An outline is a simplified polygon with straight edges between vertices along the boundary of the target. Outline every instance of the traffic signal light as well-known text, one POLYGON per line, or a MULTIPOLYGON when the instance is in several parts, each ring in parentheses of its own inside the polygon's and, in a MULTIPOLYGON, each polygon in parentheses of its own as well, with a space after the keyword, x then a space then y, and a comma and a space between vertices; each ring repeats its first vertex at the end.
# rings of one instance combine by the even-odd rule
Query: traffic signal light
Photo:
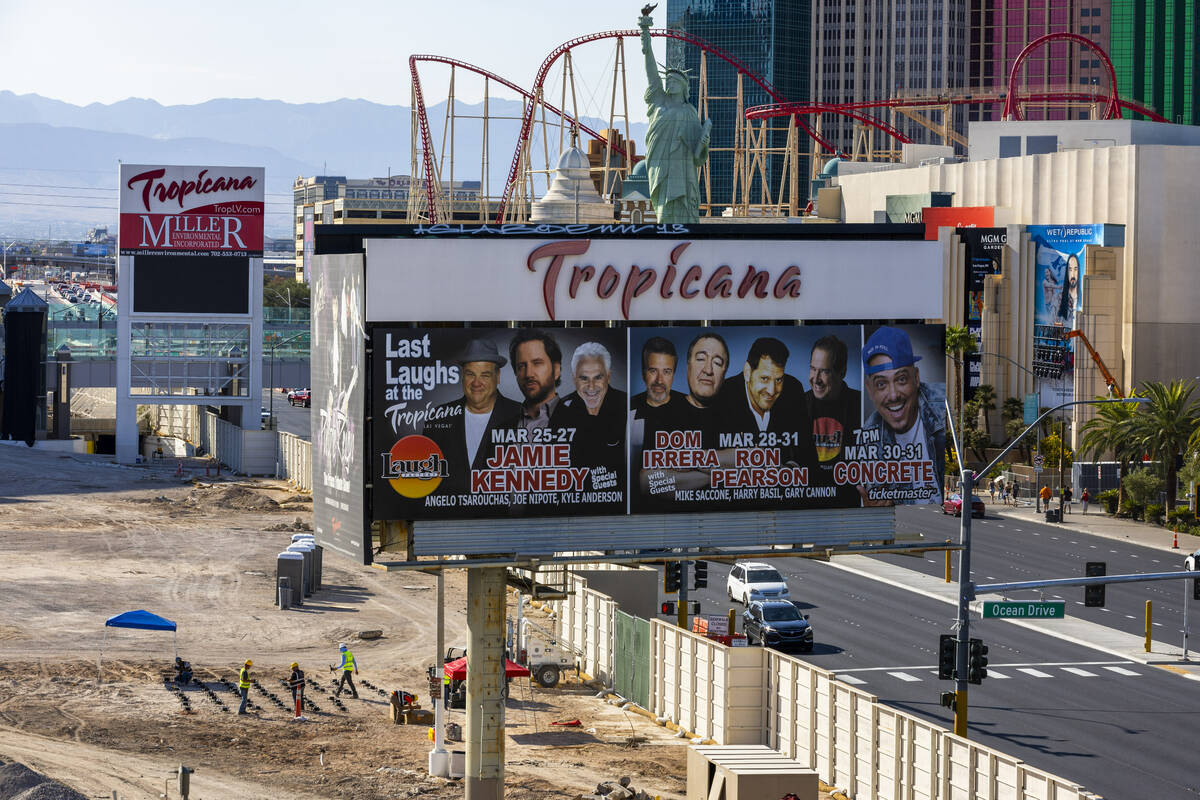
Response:
POLYGON ((1200 600, 1200 579, 1195 579, 1195 577, 1192 581, 1193 588, 1192 597, 1194 599, 1200 600))
POLYGON ((676 615, 676 603, 673 601, 666 601, 661 604, 660 613, 664 615, 676 615))
POLYGON ((667 561, 664 566, 664 591, 667 593, 673 593, 678 592, 681 587, 682 565, 679 561, 667 561))
POLYGON ((974 684, 981 684, 987 673, 986 667, 988 663, 987 655, 990 649, 980 640, 972 638, 969 642, 968 653, 968 682, 974 684))
MULTIPOLYGON (((1105 607, 1105 585, 1085 585, 1085 595, 1084 606, 1089 607, 1105 607)), ((1085 577, 1096 577, 1106 575, 1106 562, 1086 562, 1085 571, 1085 577)))
POLYGON ((706 561, 701 560, 693 561, 694 575, 694 581, 693 585, 695 589, 702 589, 707 587, 708 583, 708 566, 706 561))
POLYGON ((957 642, 954 634, 944 634, 940 636, 939 648, 938 679, 949 680, 955 679, 957 642))

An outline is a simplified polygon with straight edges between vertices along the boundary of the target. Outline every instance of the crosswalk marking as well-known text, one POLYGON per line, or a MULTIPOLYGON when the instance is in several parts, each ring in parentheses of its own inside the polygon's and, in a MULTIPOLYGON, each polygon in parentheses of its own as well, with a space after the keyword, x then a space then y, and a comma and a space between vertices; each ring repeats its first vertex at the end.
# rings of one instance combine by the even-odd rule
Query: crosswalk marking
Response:
POLYGON ((887 674, 906 682, 917 682, 922 679, 904 672, 888 672, 887 674))
POLYGON ((1106 666, 1105 669, 1120 675, 1127 676, 1139 676, 1140 673, 1117 666, 1106 666))
POLYGON ((1066 672, 1074 674, 1083 677, 1096 677, 1096 674, 1080 668, 1072 667, 1063 667, 1062 669, 1066 672))
POLYGON ((865 681, 850 675, 838 675, 836 680, 852 685, 861 685, 867 683, 865 681))
POLYGON ((1010 679, 1011 676, 1006 675, 998 672, 991 668, 988 668, 987 673, 987 677, 990 679, 1010 679))
POLYGON ((1022 667, 1017 669, 1017 671, 1027 674, 1033 677, 1042 678, 1049 678, 1054 677, 1050 674, 1034 668, 1022 667))

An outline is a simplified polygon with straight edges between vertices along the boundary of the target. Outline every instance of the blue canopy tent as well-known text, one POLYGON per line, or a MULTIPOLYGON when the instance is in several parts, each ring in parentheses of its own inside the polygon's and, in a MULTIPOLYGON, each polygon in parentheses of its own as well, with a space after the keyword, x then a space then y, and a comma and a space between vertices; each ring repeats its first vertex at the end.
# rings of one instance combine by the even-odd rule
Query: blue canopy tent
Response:
POLYGON ((173 635, 173 641, 176 658, 178 654, 177 643, 177 627, 175 622, 144 610, 135 610, 122 613, 109 618, 105 621, 105 630, 98 662, 98 684, 100 680, 100 672, 104 646, 106 640, 108 627, 128 628, 158 631, 171 631, 173 635))

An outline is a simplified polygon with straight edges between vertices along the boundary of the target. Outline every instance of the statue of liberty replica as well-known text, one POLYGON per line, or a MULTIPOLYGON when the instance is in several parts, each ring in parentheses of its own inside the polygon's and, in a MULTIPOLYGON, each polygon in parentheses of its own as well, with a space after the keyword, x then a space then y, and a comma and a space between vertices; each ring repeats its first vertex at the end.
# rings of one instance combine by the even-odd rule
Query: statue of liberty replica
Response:
POLYGON ((646 138, 646 162, 651 201, 659 223, 696 223, 699 218, 700 193, 698 171, 707 158, 712 120, 701 123, 696 109, 688 103, 689 81, 685 71, 669 67, 661 77, 652 52, 650 30, 653 21, 649 15, 656 5, 648 5, 643 8, 639 22, 642 50, 645 57, 648 86, 645 96, 649 114, 649 122, 646 138))

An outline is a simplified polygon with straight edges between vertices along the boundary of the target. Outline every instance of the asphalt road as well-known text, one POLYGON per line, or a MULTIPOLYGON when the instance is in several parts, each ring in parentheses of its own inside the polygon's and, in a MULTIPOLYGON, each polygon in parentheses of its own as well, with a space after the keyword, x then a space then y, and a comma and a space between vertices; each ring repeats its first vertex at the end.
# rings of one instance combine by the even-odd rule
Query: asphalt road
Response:
POLYGON ((278 430, 294 434, 311 442, 310 427, 311 408, 299 406, 294 407, 288 402, 286 393, 277 391, 272 394, 269 390, 264 389, 262 395, 262 407, 273 412, 277 425, 278 430))
MULTIPOLYGON (((972 739, 1020 758, 1030 764, 1075 781, 1106 798, 1180 798, 1200 795, 1200 774, 1192 766, 1200 689, 1196 683, 1160 668, 1129 661, 1001 621, 975 619, 971 633, 989 645, 989 676, 982 685, 970 687, 969 731, 972 739)), ((939 692, 953 690, 953 683, 936 679, 938 635, 951 632, 955 617, 955 606, 808 559, 766 558, 787 578, 793 599, 800 601, 815 629, 815 651, 801 659, 838 673, 839 678, 875 695, 884 703, 952 729, 953 714, 939 705, 939 692)), ((703 613, 725 613, 732 606, 724 592, 728 566, 710 562, 708 589, 690 594, 701 601, 703 613)), ((1090 536, 1071 544, 1062 538, 1044 547, 1064 564, 1074 557, 1072 548, 1091 548, 1090 536)), ((1042 566, 1039 556, 1027 555, 1022 560, 1042 566)), ((924 572, 942 564, 927 561, 924 572)), ((921 564, 907 557, 901 563, 921 564)))
MULTIPOLYGON (((1106 561, 1108 575, 1183 571, 1186 552, 1173 553, 1103 537, 1090 536, 1080 532, 1081 515, 1074 514, 1070 525, 1008 520, 993 515, 972 521, 972 578, 975 583, 997 583, 1083 576, 1086 561, 1106 561)), ((1191 594, 1190 580, 1177 580, 1109 585, 1104 608, 1083 606, 1084 587, 1065 587, 1045 591, 1044 599, 1066 601, 1067 615, 1144 637, 1146 601, 1152 601, 1152 640, 1182 646, 1184 593, 1191 594)), ((910 507, 897 510, 897 531, 919 532, 932 541, 959 540, 961 519, 941 514, 937 507, 910 507)), ((929 553, 923 560, 908 556, 877 556, 883 560, 933 576, 944 576, 945 560, 944 553, 929 553)), ((1038 600, 1038 590, 1012 591, 1008 596, 1015 600, 1038 600)), ((1200 610, 1200 601, 1189 601, 1193 630, 1200 610)), ((952 555, 953 579, 958 581, 957 556, 952 555)))

